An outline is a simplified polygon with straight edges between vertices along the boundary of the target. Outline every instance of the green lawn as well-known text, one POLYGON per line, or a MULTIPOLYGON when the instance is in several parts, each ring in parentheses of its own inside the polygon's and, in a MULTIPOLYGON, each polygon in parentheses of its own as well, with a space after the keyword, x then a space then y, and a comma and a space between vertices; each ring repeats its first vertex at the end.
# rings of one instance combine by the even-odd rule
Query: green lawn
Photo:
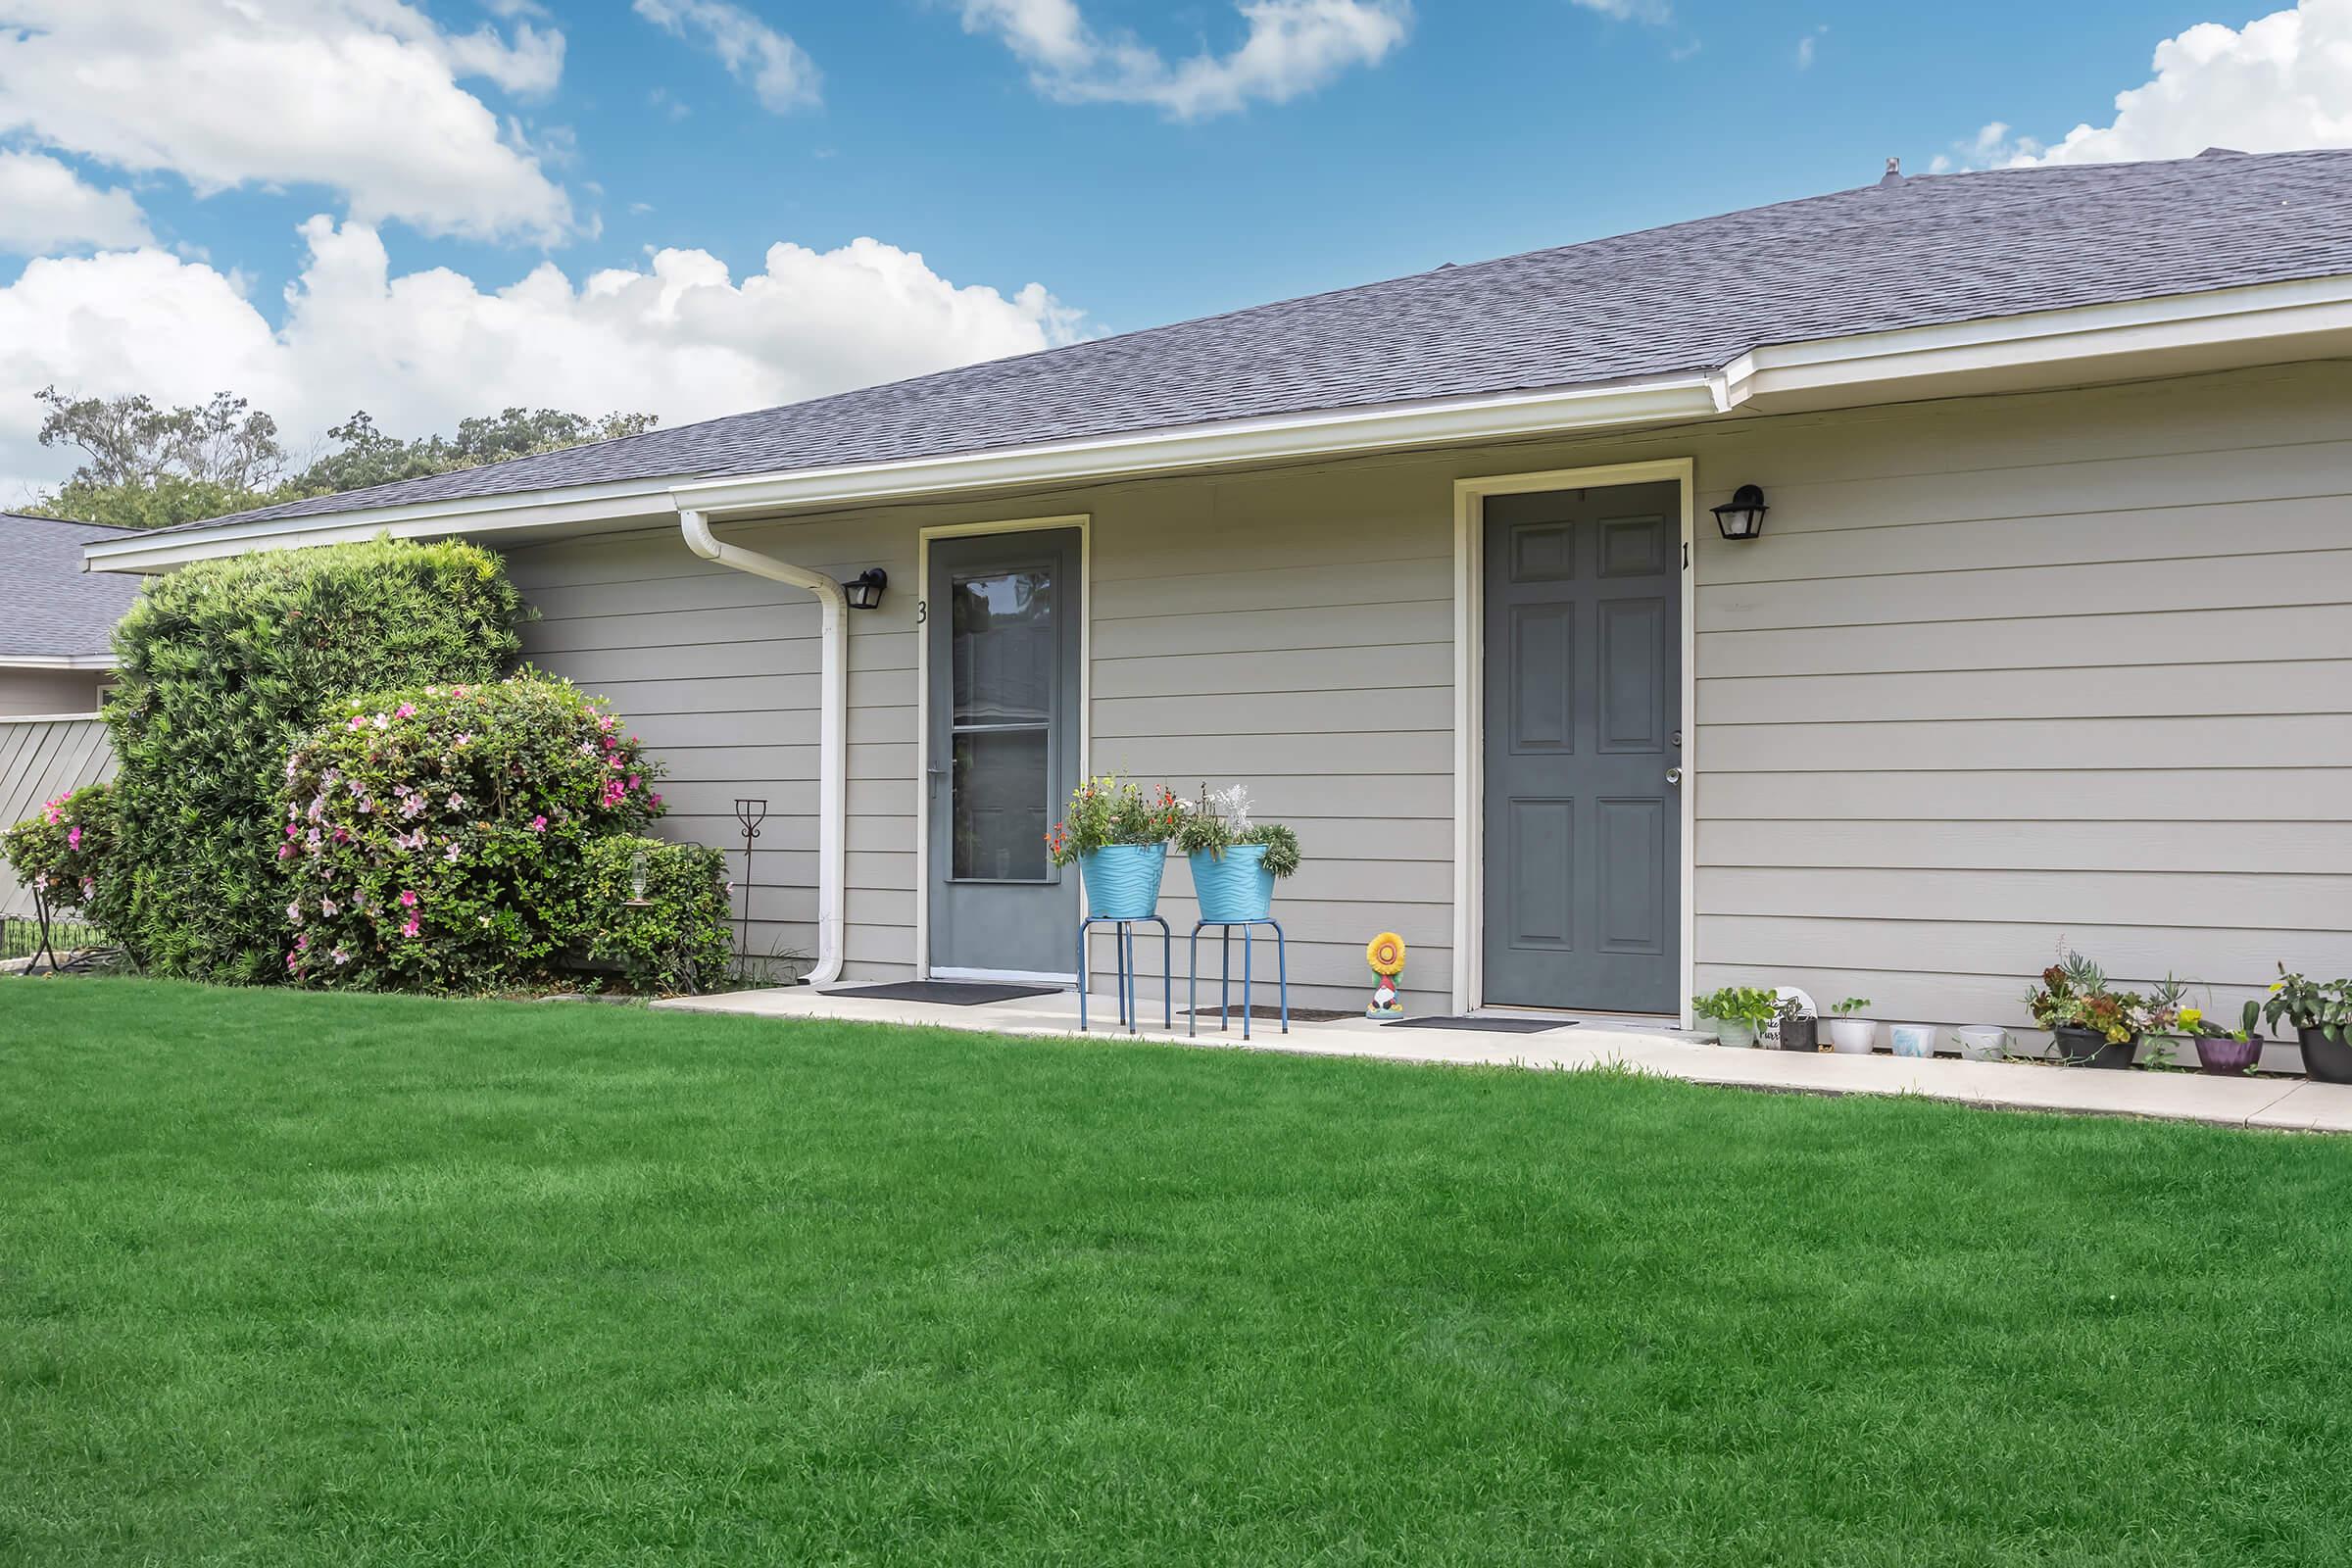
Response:
POLYGON ((656 1014, 633 1008, 344 998, 70 978, 0 983, 0 1563, 2319 1563, 2345 1560, 2352 1489, 2352 1142, 1714 1091, 1610 1075, 1460 1070, 656 1014))

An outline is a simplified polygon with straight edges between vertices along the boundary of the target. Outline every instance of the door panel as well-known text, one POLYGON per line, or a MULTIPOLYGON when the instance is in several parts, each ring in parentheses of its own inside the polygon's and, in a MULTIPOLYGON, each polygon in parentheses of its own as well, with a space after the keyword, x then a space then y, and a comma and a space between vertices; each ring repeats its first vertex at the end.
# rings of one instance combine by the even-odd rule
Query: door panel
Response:
POLYGON ((1681 808, 1678 790, 1666 777, 1681 758, 1680 488, 1663 483, 1489 498, 1485 504, 1485 884, 1484 997, 1494 1004, 1666 1013, 1680 1009, 1681 808))
POLYGON ((1077 530, 1040 531, 935 540, 930 549, 924 633, 929 642, 929 961, 932 968, 1063 975, 1074 965, 1078 878, 1050 864, 1044 836, 1077 782, 1080 596, 1077 530))

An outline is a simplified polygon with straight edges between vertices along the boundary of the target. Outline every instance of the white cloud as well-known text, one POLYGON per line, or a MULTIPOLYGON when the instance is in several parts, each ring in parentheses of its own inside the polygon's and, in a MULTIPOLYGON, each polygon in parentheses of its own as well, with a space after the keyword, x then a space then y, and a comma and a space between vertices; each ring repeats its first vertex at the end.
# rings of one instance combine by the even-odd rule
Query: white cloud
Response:
POLYGON ((1124 33, 1099 34, 1073 0, 964 0, 962 15, 967 31, 996 33, 1027 65, 1038 89, 1062 101, 1138 103, 1156 106, 1178 120, 1236 112, 1251 101, 1284 102, 1319 88, 1351 68, 1375 65, 1404 41, 1412 18, 1408 0, 1243 0, 1236 6, 1248 27, 1243 43, 1222 57, 1206 51, 1171 65, 1157 50, 1124 33))
POLYGON ((12 131, 125 171, 176 172, 201 195, 244 185, 315 184, 342 193, 362 221, 400 219, 430 232, 557 241, 575 227, 568 196, 462 79, 482 80, 519 97, 543 96, 560 81, 565 43, 561 31, 516 19, 504 35, 488 24, 469 33, 448 32, 405 0, 0 0, 0 132, 12 131))
POLYGON ((83 181, 72 169, 52 158, 35 153, 0 150, 0 253, 29 255, 83 246, 119 248, 151 244, 152 236, 136 200, 125 190, 97 188, 83 181))
POLYGON ((1798 71, 1809 70, 1815 62, 1818 39, 1830 31, 1829 24, 1823 24, 1816 26, 1812 33, 1800 38, 1795 48, 1795 66, 1798 71))
POLYGON ((1994 121, 1970 143, 1955 144, 1960 161, 1980 165, 2171 159, 2190 156, 2212 145, 2255 153, 2352 144, 2352 0, 2303 0, 2300 5, 2251 21, 2237 30, 2219 24, 2201 24, 2156 45, 2151 80, 2117 95, 2114 120, 2105 125, 2079 124, 2053 146, 2012 135, 2009 125, 1994 121))
POLYGON ((1661 24, 1671 20, 1672 12, 1668 0, 1571 0, 1572 4, 1619 21, 1634 21, 1661 24))
POLYGON ((820 74, 812 60, 794 40, 770 27, 741 7, 718 0, 634 0, 634 12, 680 37, 696 40, 715 54, 733 77, 750 84, 765 109, 780 114, 818 103, 820 74))
POLYGON ((228 387, 276 416, 298 453, 353 410, 365 407, 384 429, 408 435, 452 428, 459 417, 514 404, 590 411, 648 410, 673 424, 1051 346, 1074 336, 1079 318, 1035 282, 1006 297, 991 287, 955 285, 914 254, 865 237, 827 253, 777 243, 760 271, 736 281, 718 259, 701 250, 659 250, 642 268, 600 270, 576 284, 550 262, 508 286, 489 290, 446 268, 393 276, 375 229, 319 216, 302 225, 310 259, 287 294, 284 324, 274 329, 230 275, 154 248, 34 261, 0 296, 0 508, 21 500, 26 487, 63 478, 71 461, 37 446, 34 391, 52 383, 81 396, 143 391, 166 403, 194 402, 228 387))

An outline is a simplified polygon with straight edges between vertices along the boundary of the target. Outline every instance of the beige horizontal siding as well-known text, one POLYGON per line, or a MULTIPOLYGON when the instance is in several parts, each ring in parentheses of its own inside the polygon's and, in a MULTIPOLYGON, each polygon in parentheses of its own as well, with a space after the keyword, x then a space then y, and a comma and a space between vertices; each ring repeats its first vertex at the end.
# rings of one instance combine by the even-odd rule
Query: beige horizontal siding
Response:
MULTIPOLYGON (((1364 938, 1394 927, 1414 946, 1407 1000, 1442 1006, 1452 943, 1452 481, 1460 476, 1694 457, 1703 510, 1745 481, 1765 485, 1774 510, 1761 542, 1733 547, 1702 523, 1696 542, 1695 861, 1698 985, 1766 980, 1874 998, 1881 1017, 2023 1024, 2018 998, 2063 935, 2130 982, 2176 972, 2213 983, 2218 1001, 2252 994, 2278 958, 2352 971, 2352 365, 2329 363, 2087 390, 1748 419, 1578 441, 1541 441, 866 512, 728 532, 842 577, 880 564, 894 578, 882 612, 852 617, 851 972, 901 975, 914 964, 915 539, 919 526, 1077 513, 1091 516, 1092 763, 1174 786, 1247 782, 1261 813, 1299 828, 1308 864, 1280 894, 1301 1005, 1360 1003, 1364 938)), ((665 531, 518 551, 514 569, 542 617, 527 634, 534 658, 610 695, 671 765, 669 832, 734 845, 733 796, 768 797, 755 928, 813 946, 816 612, 802 594, 699 564, 665 531)), ((1190 871, 1174 862, 1166 884, 1170 917, 1190 923, 1190 871)))

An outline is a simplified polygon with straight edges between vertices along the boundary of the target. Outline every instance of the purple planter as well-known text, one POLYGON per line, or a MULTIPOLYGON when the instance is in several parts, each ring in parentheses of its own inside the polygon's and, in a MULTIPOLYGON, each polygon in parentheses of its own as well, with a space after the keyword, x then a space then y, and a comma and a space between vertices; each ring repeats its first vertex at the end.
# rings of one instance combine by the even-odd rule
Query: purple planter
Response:
POLYGON ((2195 1042, 2202 1072, 2215 1075, 2242 1075, 2259 1059, 2264 1042, 2262 1036, 2256 1034, 2243 1041, 2230 1037, 2197 1037, 2195 1042))

